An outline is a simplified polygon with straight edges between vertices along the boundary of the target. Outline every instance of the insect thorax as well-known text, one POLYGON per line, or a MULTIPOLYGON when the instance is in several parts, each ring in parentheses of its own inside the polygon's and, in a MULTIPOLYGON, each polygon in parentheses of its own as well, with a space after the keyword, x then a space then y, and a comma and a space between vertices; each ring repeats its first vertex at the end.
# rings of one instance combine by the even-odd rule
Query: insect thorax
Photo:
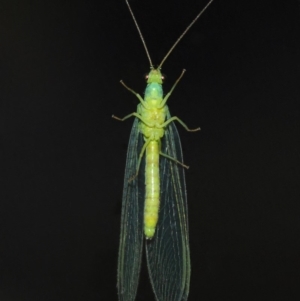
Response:
POLYGON ((144 137, 153 140, 158 140, 163 137, 164 133, 164 129, 160 126, 165 122, 166 117, 166 113, 167 107, 165 106, 161 106, 163 99, 163 94, 162 85, 158 83, 151 83, 147 85, 145 93, 144 104, 138 104, 138 114, 141 115, 142 119, 140 122, 140 130, 144 137))

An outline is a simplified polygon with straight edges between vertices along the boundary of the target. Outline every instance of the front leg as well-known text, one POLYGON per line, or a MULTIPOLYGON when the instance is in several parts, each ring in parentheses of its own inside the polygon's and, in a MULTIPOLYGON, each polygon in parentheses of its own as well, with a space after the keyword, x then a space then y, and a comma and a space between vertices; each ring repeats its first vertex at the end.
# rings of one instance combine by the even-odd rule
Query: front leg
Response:
POLYGON ((160 108, 164 107, 168 99, 172 93, 178 83, 186 71, 184 68, 181 74, 174 84, 169 92, 167 93, 162 102, 160 105, 160 108))
POLYGON ((120 82, 124 87, 135 95, 139 100, 144 107, 147 107, 147 105, 143 99, 140 95, 141 94, 139 94, 132 89, 130 88, 121 80, 120 82))

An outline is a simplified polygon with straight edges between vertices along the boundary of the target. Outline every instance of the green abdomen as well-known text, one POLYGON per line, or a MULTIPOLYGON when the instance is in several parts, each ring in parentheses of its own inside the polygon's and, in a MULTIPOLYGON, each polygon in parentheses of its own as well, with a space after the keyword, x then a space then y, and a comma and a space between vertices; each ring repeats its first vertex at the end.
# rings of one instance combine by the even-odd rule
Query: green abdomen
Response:
POLYGON ((146 152, 146 159, 145 180, 146 192, 145 196, 144 219, 144 232, 146 237, 151 239, 154 235, 158 219, 159 206, 160 202, 159 200, 160 192, 159 165, 159 148, 158 141, 151 141, 147 147, 146 152))

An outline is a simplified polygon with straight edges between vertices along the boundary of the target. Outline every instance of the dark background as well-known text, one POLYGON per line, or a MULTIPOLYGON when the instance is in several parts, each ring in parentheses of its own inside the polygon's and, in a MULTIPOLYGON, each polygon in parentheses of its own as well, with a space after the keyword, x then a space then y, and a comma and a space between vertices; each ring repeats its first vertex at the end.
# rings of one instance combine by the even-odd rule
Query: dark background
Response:
MULTIPOLYGON (((141 94, 145 88, 144 74, 149 71, 149 64, 130 15, 124 1, 11 1, 0 2, 0 121, 1 125, 0 148, 1 163, 0 214, 0 301, 117 300, 116 278, 122 190, 126 151, 132 120, 122 123, 111 119, 112 114, 123 116, 136 110, 137 99, 119 84, 120 78, 141 94)), ((162 68, 168 77, 164 87, 167 92, 184 67, 188 70, 168 102, 172 114, 178 116, 191 127, 201 126, 202 132, 190 133, 179 127, 186 164, 191 165, 186 174, 188 194, 192 272, 190 300, 299 300, 300 250, 299 236, 300 196, 300 134, 300 7, 298 1, 276 0, 254 1, 216 0, 178 46, 162 68)), ((159 0, 132 0, 131 3, 155 64, 159 63, 172 44, 207 1, 159 0)), ((137 300, 154 300, 146 275, 141 280, 137 300)))

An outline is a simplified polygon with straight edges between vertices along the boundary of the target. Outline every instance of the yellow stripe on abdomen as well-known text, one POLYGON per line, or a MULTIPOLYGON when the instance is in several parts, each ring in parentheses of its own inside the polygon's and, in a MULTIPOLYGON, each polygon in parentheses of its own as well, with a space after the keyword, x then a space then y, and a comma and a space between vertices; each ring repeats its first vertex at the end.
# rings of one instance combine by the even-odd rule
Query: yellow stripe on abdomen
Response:
POLYGON ((151 239, 154 235, 158 219, 158 214, 160 202, 159 200, 160 192, 159 166, 159 148, 158 141, 151 141, 147 147, 146 152, 146 158, 145 181, 146 191, 145 196, 144 219, 144 231, 146 238, 151 239))

